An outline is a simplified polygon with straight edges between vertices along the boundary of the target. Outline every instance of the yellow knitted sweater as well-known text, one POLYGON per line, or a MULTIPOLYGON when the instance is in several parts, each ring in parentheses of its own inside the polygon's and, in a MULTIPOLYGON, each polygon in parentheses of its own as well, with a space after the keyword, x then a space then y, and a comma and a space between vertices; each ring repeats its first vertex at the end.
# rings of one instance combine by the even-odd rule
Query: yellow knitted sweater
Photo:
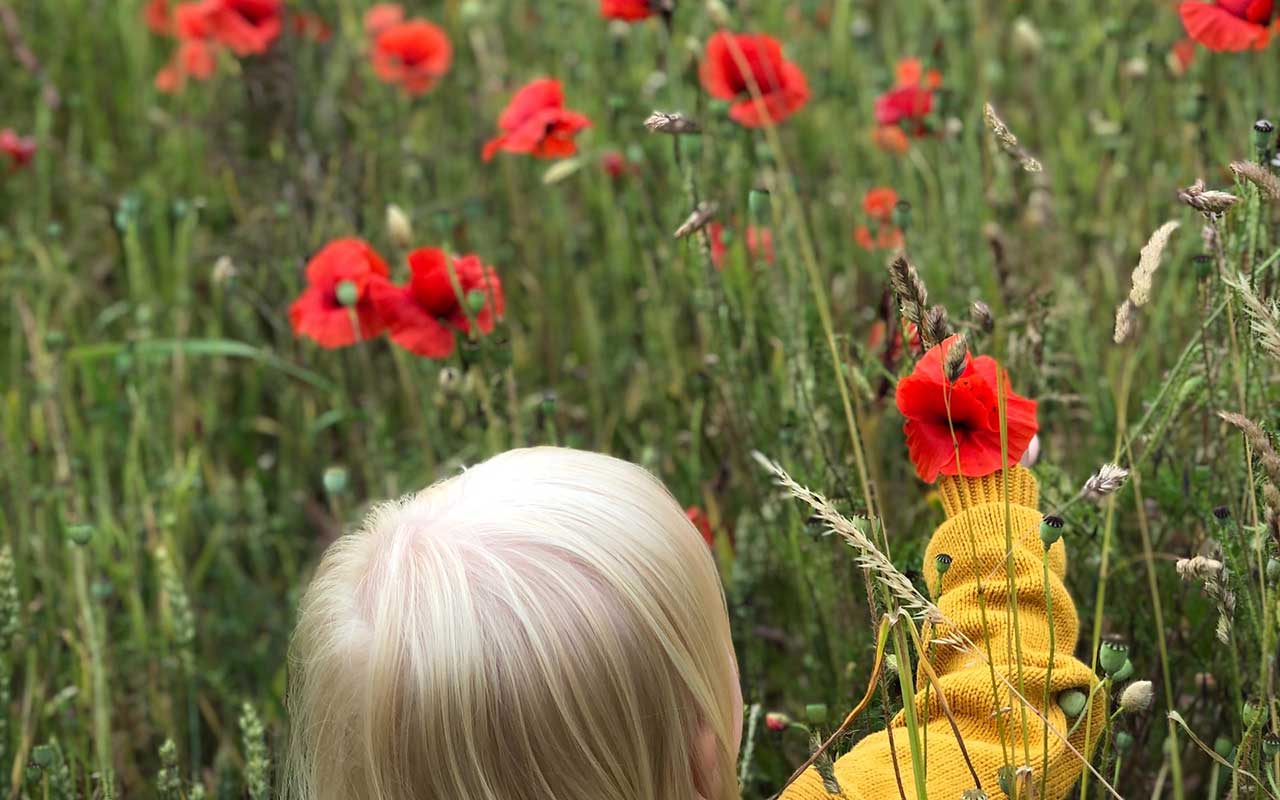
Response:
MULTIPOLYGON (((937 604, 949 622, 925 633, 924 641, 944 639, 960 630, 976 645, 981 655, 934 643, 931 658, 973 767, 988 798, 1003 798, 997 775, 1002 765, 1030 766, 1038 790, 1043 770, 1043 724, 1000 683, 995 693, 987 659, 1042 714, 1050 641, 1050 610, 1046 602, 1037 482, 1030 472, 1019 466, 980 479, 944 477, 938 485, 947 519, 934 533, 926 551, 923 569, 927 586, 937 586, 936 555, 951 555, 952 564, 944 574, 937 604), (1021 677, 1014 643, 1014 618, 1006 574, 1006 507, 1010 525, 1021 649, 1021 677), (985 599, 986 628, 979 602, 979 584, 985 599), (1004 475, 1008 480, 1008 506, 1004 501, 1004 475)), ((834 774, 847 800, 890 800, 901 796, 890 753, 895 753, 906 798, 916 798, 906 725, 900 712, 892 722, 894 737, 892 751, 886 730, 867 736, 834 764, 834 774)), ((1096 680, 1089 667, 1074 658, 1079 626, 1077 612, 1063 583, 1067 558, 1061 540, 1049 550, 1049 585, 1055 647, 1047 716, 1053 728, 1065 734, 1076 720, 1067 719, 1055 698, 1066 689, 1078 689, 1087 695, 1096 680)), ((953 731, 932 689, 926 706, 924 671, 917 675, 915 705, 920 721, 927 720, 926 780, 929 799, 956 800, 976 785, 953 731)), ((1048 780, 1044 800, 1063 800, 1083 772, 1083 763, 1050 731, 1048 751, 1048 780)), ((782 800, 826 800, 831 797, 815 770, 810 769, 782 794, 782 800)), ((1086 753, 1085 730, 1090 727, 1095 742, 1103 723, 1106 700, 1099 691, 1087 712, 1094 720, 1082 722, 1069 740, 1077 752, 1086 753)))

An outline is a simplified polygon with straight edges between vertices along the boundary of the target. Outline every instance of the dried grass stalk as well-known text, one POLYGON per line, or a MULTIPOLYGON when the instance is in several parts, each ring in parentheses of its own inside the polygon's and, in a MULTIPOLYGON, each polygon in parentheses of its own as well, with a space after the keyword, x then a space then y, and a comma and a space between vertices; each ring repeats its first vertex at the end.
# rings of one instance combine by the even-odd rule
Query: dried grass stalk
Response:
POLYGON ((985 103, 984 108, 984 121, 997 143, 1004 152, 1014 158, 1026 172, 1038 173, 1043 170, 1042 164, 1025 150, 1003 120, 999 117, 990 103, 985 103))
POLYGON ((711 201, 702 201, 674 233, 674 238, 683 238, 705 227, 715 216, 719 209, 718 203, 711 201))
POLYGON ((1134 307, 1131 300, 1127 299, 1117 306, 1113 336, 1113 340, 1117 345, 1125 342, 1131 334, 1133 329, 1134 307))

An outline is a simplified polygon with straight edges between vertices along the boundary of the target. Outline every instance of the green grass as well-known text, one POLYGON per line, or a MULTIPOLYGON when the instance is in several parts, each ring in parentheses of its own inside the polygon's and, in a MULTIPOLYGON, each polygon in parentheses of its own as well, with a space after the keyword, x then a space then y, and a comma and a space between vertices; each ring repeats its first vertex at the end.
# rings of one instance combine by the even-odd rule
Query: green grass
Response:
MULTIPOLYGON (((1172 76, 1164 57, 1182 29, 1166 3, 1028 2, 1019 11, 1042 35, 1038 52, 1016 44, 1010 4, 836 0, 729 4, 735 29, 774 33, 809 76, 814 100, 771 135, 739 128, 697 86, 695 47, 715 29, 702 3, 683 0, 670 39, 656 22, 617 35, 588 2, 408 3, 449 30, 456 61, 435 92, 412 102, 372 78, 355 0, 310 5, 336 27, 327 45, 288 39, 265 58, 221 62, 218 77, 171 98, 151 89, 170 44, 146 32, 133 1, 23 0, 8 3, 43 71, 27 71, 4 49, 1 124, 39 138, 32 167, 0 178, 0 543, 12 552, 17 600, 13 644, 1 650, 0 796, 104 796, 145 797, 196 781, 213 797, 241 797, 263 773, 253 718, 260 717, 274 762, 284 728, 285 652, 297 598, 319 553, 372 502, 417 488, 501 449, 541 442, 604 450, 654 469, 684 503, 705 506, 734 537, 719 542, 747 701, 802 717, 805 704, 826 703, 839 718, 863 693, 876 642, 865 587, 846 549, 779 494, 749 454, 759 449, 854 513, 867 506, 848 424, 853 417, 895 564, 914 573, 940 511, 911 472, 885 370, 864 343, 886 300, 886 254, 858 250, 852 235, 865 189, 890 184, 912 205, 906 245, 932 294, 961 324, 973 299, 991 304, 998 327, 973 347, 1003 356, 1018 392, 1041 400, 1041 479, 1048 502, 1067 500, 1104 460, 1133 465, 1140 478, 1102 504, 1075 503, 1066 516, 1071 586, 1082 620, 1081 658, 1104 633, 1128 640, 1138 675, 1156 681, 1157 709, 1119 724, 1135 737, 1118 790, 1137 798, 1173 781, 1163 751, 1168 699, 1201 739, 1240 745, 1236 765, 1260 775, 1260 734, 1275 723, 1276 588, 1264 568, 1276 545, 1263 529, 1262 474, 1216 410, 1236 410, 1270 429, 1278 425, 1276 371, 1219 275, 1269 260, 1257 291, 1273 298, 1276 212, 1253 195, 1225 218, 1222 264, 1197 277, 1201 219, 1174 196, 1197 177, 1230 191, 1228 160, 1253 157, 1252 121, 1279 112, 1274 54, 1199 54, 1188 76, 1172 76), (444 363, 421 360, 381 340, 333 353, 293 338, 286 316, 308 254, 334 236, 363 235, 406 272, 383 227, 387 203, 409 211, 420 243, 477 253, 498 268, 507 292, 506 322, 444 363), (485 165, 478 154, 511 90, 543 73, 563 80, 570 106, 592 117, 577 171, 544 185, 545 163, 507 155, 485 165), (944 73, 943 136, 916 142, 904 157, 875 150, 869 138, 874 97, 892 83, 894 61, 914 54, 944 73), (726 223, 770 222, 779 254, 773 267, 749 261, 739 235, 723 273, 711 269, 697 240, 670 237, 694 205, 691 193, 719 200, 726 223), (1166 219, 1182 220, 1129 344, 1112 344, 1113 315, 1147 235, 1166 219), (1217 643, 1215 602, 1175 576, 1172 558, 1193 555, 1211 538, 1221 543, 1238 598, 1231 646, 1217 643), (1030 176, 997 150, 981 126, 988 99, 1047 171, 1030 176), (698 140, 648 135, 640 124, 652 109, 685 110, 708 129, 698 140), (597 165, 604 149, 622 149, 638 163, 638 175, 614 182, 597 165), (747 203, 756 186, 773 188, 768 212, 747 203), (1245 699, 1262 702, 1267 719, 1243 723, 1245 699), (846 415, 832 354, 850 391, 846 415), (1152 622, 1153 592, 1161 601, 1163 629, 1152 622)), ((743 796, 767 797, 807 754, 807 737, 760 729, 743 796)), ((1186 797, 1210 797, 1210 759, 1182 734, 1177 742, 1186 797)), ((1094 760, 1110 776, 1110 749, 1094 760)))

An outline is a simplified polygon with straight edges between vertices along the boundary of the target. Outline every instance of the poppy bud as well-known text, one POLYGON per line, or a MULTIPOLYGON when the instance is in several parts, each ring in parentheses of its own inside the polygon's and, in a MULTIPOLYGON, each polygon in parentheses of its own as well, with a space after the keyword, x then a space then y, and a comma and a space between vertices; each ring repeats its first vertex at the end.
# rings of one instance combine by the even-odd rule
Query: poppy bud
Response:
POLYGON ((1005 764, 1000 767, 997 774, 998 785, 1007 797, 1014 797, 1014 780, 1015 776, 1014 769, 1011 765, 1005 764))
POLYGON ((412 246, 413 240, 412 226, 409 217, 400 207, 394 204, 389 204, 386 209, 386 226, 389 238, 396 247, 407 250, 412 246))
POLYGON ((1122 682, 1127 680, 1134 674, 1135 670, 1131 660, 1127 658, 1120 669, 1112 676, 1113 682, 1122 682))
POLYGON ((1214 752, 1224 759, 1233 760, 1235 750, 1235 746, 1230 740, 1225 737, 1219 737, 1215 740, 1214 747, 1214 752))
POLYGON ((709 0, 706 4, 706 12, 713 25, 720 28, 727 28, 732 26, 732 19, 729 11, 725 3, 720 0, 709 0))
POLYGON ((1266 567, 1266 575, 1269 581, 1273 583, 1280 579, 1280 559, 1279 559, 1273 557, 1268 560, 1266 567))
POLYGON ((779 732, 783 731, 791 724, 791 720, 787 715, 780 712, 770 712, 765 715, 765 725, 770 731, 779 732))
POLYGON ((770 221, 771 207, 771 199, 770 194, 766 189, 752 188, 748 196, 748 205, 753 219, 757 225, 768 225, 770 221))
POLYGON ((446 366, 441 369, 438 374, 438 383, 441 390, 447 393, 457 389, 461 381, 461 374, 457 368, 446 366))
POLYGON ((1014 21, 1011 35, 1013 49, 1018 55, 1029 59, 1038 56, 1043 49, 1043 38, 1031 20, 1024 16, 1019 16, 1014 21))
POLYGON ((1154 700, 1154 691, 1152 681, 1136 681, 1128 685, 1123 692, 1120 699, 1120 708, 1127 713, 1142 713, 1147 711, 1152 707, 1154 700))
POLYGON ((979 326, 983 332, 991 332, 994 328, 995 321, 991 310, 988 304, 981 300, 975 300, 971 307, 971 317, 979 326))
POLYGON ((1067 717, 1071 719, 1077 718, 1084 712, 1087 702, 1087 696, 1082 692, 1076 689, 1069 689, 1059 694, 1057 701, 1059 706, 1067 717))
POLYGON ((1064 522, 1059 516, 1047 515, 1043 517, 1040 527, 1039 534, 1046 550, 1061 539, 1064 522))
POLYGON ((88 524, 71 524, 66 529, 66 534, 69 541, 78 546, 85 546, 91 541, 94 535, 95 531, 93 526, 88 524))
POLYGON ((1280 737, 1274 733, 1269 732, 1263 735, 1262 745, 1264 754, 1269 758, 1274 757, 1280 753, 1280 737))
POLYGON ((345 280, 338 283, 335 292, 336 298, 341 306, 348 307, 352 307, 359 301, 359 289, 353 281, 345 280))
POLYGON ((1128 646, 1122 642, 1108 641, 1101 644, 1099 650, 1099 658, 1104 671, 1109 675, 1113 675, 1122 669, 1128 656, 1128 646))
POLYGON ((1118 731, 1115 737, 1115 745, 1118 752, 1127 752, 1134 745, 1134 739, 1132 735, 1125 731, 1118 731))
POLYGON ((953 558, 949 554, 941 553, 935 556, 934 563, 939 579, 946 574, 953 562, 953 558))
POLYGON ((327 494, 334 495, 344 492, 347 486, 348 478, 348 472, 343 466, 330 466, 323 472, 322 483, 327 494))
POLYGON ((824 704, 808 704, 805 709, 806 717, 809 722, 816 724, 820 724, 826 721, 828 714, 828 707, 824 704))

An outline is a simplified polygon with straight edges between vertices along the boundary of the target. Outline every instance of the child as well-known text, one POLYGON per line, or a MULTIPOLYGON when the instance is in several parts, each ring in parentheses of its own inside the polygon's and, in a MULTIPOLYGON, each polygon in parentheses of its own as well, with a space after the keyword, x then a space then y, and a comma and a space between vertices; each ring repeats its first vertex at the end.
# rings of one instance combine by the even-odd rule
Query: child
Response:
POLYGON ((287 797, 303 800, 725 800, 738 797, 735 768, 741 733, 742 704, 725 603, 714 561, 701 537, 660 482, 640 467, 606 456, 566 449, 538 448, 508 452, 416 494, 373 510, 360 531, 343 537, 329 549, 303 599, 293 647, 289 705, 292 729, 287 797))
MULTIPOLYGON (((1050 521, 1042 542, 1037 481, 1026 468, 1016 466, 981 477, 944 476, 937 486, 948 519, 933 533, 924 558, 925 585, 942 588, 935 602, 950 622, 924 634, 935 641, 931 661, 963 739, 963 752, 934 690, 924 694, 928 679, 923 671, 917 676, 916 710, 922 724, 927 720, 927 797, 959 800, 976 787, 975 772, 987 797, 1001 797, 999 772, 1006 763, 1031 769, 1022 780, 1033 785, 1035 794, 1019 791, 1019 799, 1063 800, 1084 771, 1083 762, 1051 730, 1048 741, 1048 776, 1043 794, 1039 794, 1044 766, 1044 728, 1039 718, 1010 692, 1010 684, 1042 715, 1047 677, 1050 691, 1047 715, 1053 728, 1064 733, 1080 722, 1067 740, 1082 755, 1099 739, 1104 726, 1105 698, 1099 692, 1088 710, 1083 701, 1096 681, 1090 668, 1074 657, 1080 621, 1062 580, 1067 560, 1062 541, 1053 542, 1048 551, 1050 602, 1046 602, 1042 555, 1057 533, 1050 521), (1012 544, 1020 651, 1014 649, 1015 633, 1006 573, 1006 507, 1012 544), (961 632, 976 645, 976 653, 938 642, 961 632), (1055 643, 1052 672, 1048 671, 1051 632, 1055 643), (1079 692, 1074 698, 1057 702, 1067 692, 1079 692), (986 607, 979 606, 979 581, 986 607), (993 679, 1000 691, 993 695, 993 679), (947 564, 940 577, 938 565, 947 564)), ((843 795, 828 792, 816 770, 808 770, 782 796, 782 800, 825 800, 831 796, 854 800, 899 798, 899 779, 907 798, 916 798, 907 729, 901 713, 894 719, 892 750, 886 730, 867 736, 834 764, 834 775, 843 795)))

